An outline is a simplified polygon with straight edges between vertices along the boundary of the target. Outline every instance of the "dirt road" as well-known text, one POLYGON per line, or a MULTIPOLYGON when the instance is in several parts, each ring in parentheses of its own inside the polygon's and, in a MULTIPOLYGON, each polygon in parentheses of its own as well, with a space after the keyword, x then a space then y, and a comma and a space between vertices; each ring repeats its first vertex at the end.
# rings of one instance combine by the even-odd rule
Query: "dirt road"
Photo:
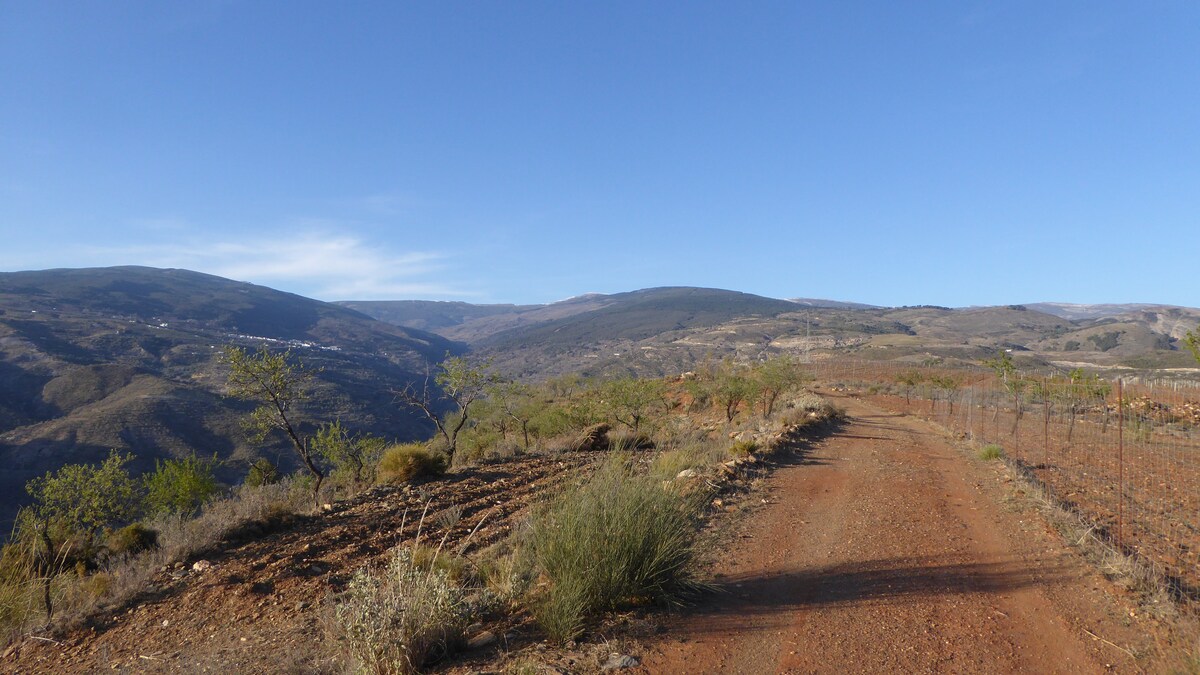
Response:
POLYGON ((1002 466, 971 459, 930 426, 915 418, 888 413, 856 399, 843 398, 850 418, 844 428, 772 474, 768 481, 767 505, 742 523, 719 570, 727 592, 667 620, 669 632, 646 650, 643 670, 654 673, 813 673, 817 672, 906 673, 1075 673, 1156 671, 1145 619, 1137 615, 1133 601, 1073 554, 1023 500, 1009 498, 1002 466))

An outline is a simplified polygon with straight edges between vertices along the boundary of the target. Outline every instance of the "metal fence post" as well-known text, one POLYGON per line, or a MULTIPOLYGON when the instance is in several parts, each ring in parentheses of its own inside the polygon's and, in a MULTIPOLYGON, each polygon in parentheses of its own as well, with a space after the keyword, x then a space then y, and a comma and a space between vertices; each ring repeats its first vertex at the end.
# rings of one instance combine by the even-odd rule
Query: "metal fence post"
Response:
POLYGON ((1050 412, 1049 407, 1049 388, 1048 385, 1044 387, 1043 403, 1044 435, 1044 451, 1043 468, 1048 470, 1049 464, 1049 449, 1050 445, 1049 436, 1049 416, 1050 412))
POLYGON ((1119 550, 1123 547, 1124 501, 1123 478, 1124 471, 1123 458, 1124 443, 1123 430, 1124 411, 1123 402, 1123 380, 1118 377, 1117 382, 1118 416, 1118 524, 1116 543, 1119 550))

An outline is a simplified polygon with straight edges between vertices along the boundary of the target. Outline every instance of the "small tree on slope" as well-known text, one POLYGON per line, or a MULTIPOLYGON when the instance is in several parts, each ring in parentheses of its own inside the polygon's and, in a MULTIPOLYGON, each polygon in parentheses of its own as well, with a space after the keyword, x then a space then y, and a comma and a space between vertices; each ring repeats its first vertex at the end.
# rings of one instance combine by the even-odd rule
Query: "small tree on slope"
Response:
POLYGON ((224 360, 231 368, 227 382, 232 396, 259 404, 245 425, 256 442, 262 442, 272 431, 281 430, 290 441, 297 455, 315 480, 313 492, 314 503, 318 502, 319 491, 325 474, 318 466, 306 440, 300 437, 294 422, 294 406, 306 398, 308 385, 312 375, 298 360, 293 364, 290 350, 275 355, 262 346, 254 354, 235 346, 228 346, 224 352, 224 360))

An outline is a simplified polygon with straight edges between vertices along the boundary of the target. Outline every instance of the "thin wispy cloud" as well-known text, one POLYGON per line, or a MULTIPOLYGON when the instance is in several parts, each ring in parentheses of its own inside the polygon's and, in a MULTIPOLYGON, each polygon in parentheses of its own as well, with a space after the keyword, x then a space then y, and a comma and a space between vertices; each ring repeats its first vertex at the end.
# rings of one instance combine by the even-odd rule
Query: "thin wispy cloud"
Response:
POLYGON ((398 251, 353 235, 318 232, 295 233, 281 232, 231 240, 204 240, 194 237, 179 241, 121 246, 83 246, 72 257, 82 266, 131 264, 188 269, 291 291, 324 300, 429 298, 434 297, 469 297, 474 294, 443 281, 449 258, 437 251, 398 251))

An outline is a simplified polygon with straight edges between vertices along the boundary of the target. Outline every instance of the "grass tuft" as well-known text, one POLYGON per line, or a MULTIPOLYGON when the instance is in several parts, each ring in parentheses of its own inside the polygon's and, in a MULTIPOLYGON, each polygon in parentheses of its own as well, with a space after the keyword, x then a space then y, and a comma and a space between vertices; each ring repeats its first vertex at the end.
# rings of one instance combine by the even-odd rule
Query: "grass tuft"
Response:
POLYGON ((386 568, 377 574, 362 569, 354 575, 334 610, 337 627, 349 650, 364 672, 387 674, 416 673, 424 665, 446 655, 455 644, 460 643, 471 614, 465 592, 448 578, 446 572, 436 566, 420 564, 409 547, 395 549, 386 568))
POLYGON ((739 457, 744 457, 752 454, 756 452, 760 449, 759 443, 753 439, 737 441, 730 446, 729 450, 730 456, 739 457))
POLYGON ((441 475, 447 469, 447 460, 445 455, 430 448, 425 443, 418 442, 391 446, 386 450, 380 460, 377 470, 379 483, 395 483, 406 482, 420 477, 441 475))
POLYGON ((700 500, 666 488, 655 477, 634 475, 618 458, 608 461, 584 485, 562 494, 532 518, 531 537, 535 565, 549 582, 549 589, 534 604, 534 616, 553 639, 567 642, 583 632, 587 620, 593 613, 633 602, 672 603, 703 587, 692 575, 700 500))
POLYGON ((1003 448, 1001 446, 994 444, 990 444, 985 446, 979 451, 978 456, 981 460, 989 461, 994 460, 1004 459, 1005 455, 1003 448))

